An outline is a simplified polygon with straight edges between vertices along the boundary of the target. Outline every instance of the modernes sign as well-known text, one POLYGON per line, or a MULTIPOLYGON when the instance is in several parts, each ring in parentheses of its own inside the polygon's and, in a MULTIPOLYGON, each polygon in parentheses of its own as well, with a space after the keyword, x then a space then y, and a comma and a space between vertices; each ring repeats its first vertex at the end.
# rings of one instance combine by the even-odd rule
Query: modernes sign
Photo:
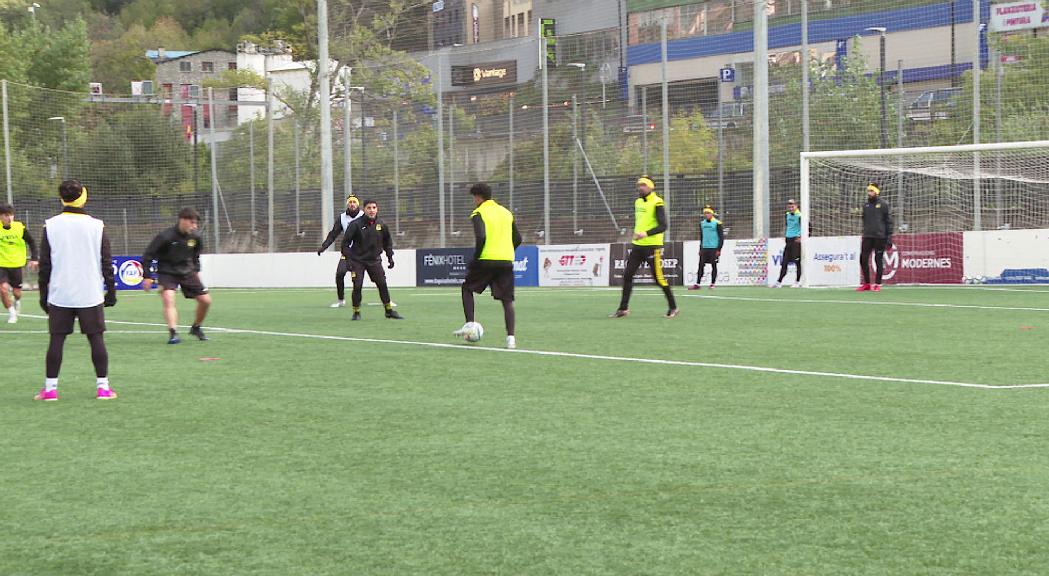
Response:
POLYGON ((451 70, 452 75, 451 82, 453 86, 480 86, 494 84, 513 83, 517 82, 517 61, 499 61, 472 65, 452 65, 451 70))

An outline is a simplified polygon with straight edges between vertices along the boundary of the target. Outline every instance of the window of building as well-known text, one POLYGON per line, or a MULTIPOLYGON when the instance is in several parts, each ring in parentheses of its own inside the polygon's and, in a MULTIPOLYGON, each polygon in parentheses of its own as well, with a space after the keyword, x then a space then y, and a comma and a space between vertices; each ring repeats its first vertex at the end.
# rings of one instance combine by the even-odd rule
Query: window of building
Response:
POLYGON ((504 17, 504 23, 503 38, 512 38, 510 19, 509 17, 504 17))
POLYGON ((528 30, 532 21, 532 10, 528 10, 526 15, 525 24, 525 28, 524 32, 521 36, 528 36, 529 34, 528 30))
POLYGON ((207 73, 214 73, 214 62, 203 61, 201 65, 202 72, 207 73))
POLYGON ((522 13, 517 14, 517 32, 516 36, 519 37, 526 36, 526 31, 524 19, 525 15, 522 11, 522 13))
POLYGON ((179 68, 180 72, 192 72, 192 63, 189 61, 181 61, 179 64, 179 68))
POLYGON ((230 70, 237 70, 237 63, 235 62, 228 62, 227 65, 227 69, 230 70))

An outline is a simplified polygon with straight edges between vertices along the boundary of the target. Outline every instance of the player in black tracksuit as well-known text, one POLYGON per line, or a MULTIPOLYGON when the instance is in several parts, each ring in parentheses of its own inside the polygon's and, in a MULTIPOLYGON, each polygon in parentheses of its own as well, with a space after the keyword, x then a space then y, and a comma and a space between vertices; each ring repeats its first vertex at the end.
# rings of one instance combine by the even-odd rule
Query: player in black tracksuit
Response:
POLYGON ((144 252, 141 261, 144 276, 143 289, 148 292, 152 289, 153 281, 148 275, 153 260, 157 261, 157 282, 161 289, 164 316, 169 329, 169 344, 179 344, 181 340, 176 333, 178 314, 175 305, 175 291, 181 288, 184 298, 196 300, 197 305, 194 322, 189 333, 202 341, 208 340, 201 327, 212 302, 208 289, 200 279, 200 255, 203 245, 203 238, 197 233, 199 214, 193 208, 184 208, 179 212, 177 224, 160 232, 151 242, 144 252))
POLYGON ((365 271, 378 289, 385 311, 386 318, 395 319, 403 318, 392 306, 391 299, 380 257, 381 253, 385 251, 389 269, 394 267, 392 239, 388 228, 383 221, 377 218, 378 209, 376 201, 369 200, 364 203, 364 216, 353 221, 344 233, 342 251, 349 264, 353 287, 351 296, 353 311, 352 320, 361 320, 360 308, 362 297, 362 290, 365 271))
POLYGON ((880 291, 883 277, 884 265, 884 255, 886 248, 892 246, 893 221, 888 203, 880 198, 880 187, 875 183, 870 183, 867 188, 867 200, 863 207, 863 230, 860 259, 862 282, 856 291, 880 291), (872 287, 870 281, 870 261, 872 252, 875 259, 876 281, 872 287))

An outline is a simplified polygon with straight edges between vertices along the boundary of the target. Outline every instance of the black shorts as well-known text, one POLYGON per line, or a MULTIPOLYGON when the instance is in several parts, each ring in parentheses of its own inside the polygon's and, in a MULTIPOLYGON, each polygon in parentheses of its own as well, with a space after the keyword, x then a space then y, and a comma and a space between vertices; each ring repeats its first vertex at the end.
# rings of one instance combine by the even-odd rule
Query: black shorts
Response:
POLYGON ((87 335, 103 333, 106 329, 104 317, 104 308, 102 304, 89 308, 67 308, 49 305, 48 321, 50 334, 73 334, 74 320, 78 318, 81 333, 87 335))
POLYGON ((492 297, 497 300, 514 301, 514 278, 513 261, 479 260, 472 263, 468 268, 463 287, 477 294, 482 294, 490 285, 492 297))
POLYGON ((184 297, 188 299, 193 299, 203 295, 208 294, 208 288, 204 286, 199 277, 198 273, 194 272, 184 276, 179 276, 164 274, 158 274, 158 284, 165 290, 176 290, 180 288, 184 297))
POLYGON ((354 283, 363 282, 363 276, 366 272, 372 283, 377 285, 385 282, 386 278, 384 270, 381 261, 371 262, 363 262, 350 259, 346 261, 354 283))
POLYGON ((13 288, 21 289, 23 282, 23 272, 22 268, 0 268, 0 284, 5 283, 9 284, 13 288))
POLYGON ((719 249, 713 248, 702 248, 700 251, 700 265, 713 264, 717 264, 719 260, 719 256, 718 255, 719 249))
POLYGON ((800 259, 801 255, 801 244, 799 238, 786 238, 786 242, 783 254, 783 260, 787 262, 796 261, 800 259))
POLYGON ((861 252, 875 251, 876 252, 885 252, 887 245, 887 240, 884 238, 879 238, 863 237, 861 243, 861 252))

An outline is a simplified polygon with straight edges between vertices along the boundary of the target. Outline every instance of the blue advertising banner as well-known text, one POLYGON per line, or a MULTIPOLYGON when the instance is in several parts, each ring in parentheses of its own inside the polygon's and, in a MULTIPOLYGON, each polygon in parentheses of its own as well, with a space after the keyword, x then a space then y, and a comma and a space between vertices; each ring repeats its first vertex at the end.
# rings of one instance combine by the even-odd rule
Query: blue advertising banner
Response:
POLYGON ((141 284, 144 278, 144 271, 138 257, 124 256, 113 256, 112 263, 116 286, 117 290, 134 290, 141 289, 141 284))
POLYGON ((516 249, 515 256, 514 267, 515 285, 519 287, 524 286, 539 286, 539 268, 538 264, 539 256, 539 250, 537 246, 521 246, 516 249))
POLYGON ((436 249, 416 249, 417 286, 440 286, 461 285, 465 279, 467 265, 473 253, 473 248, 440 248, 436 249))

